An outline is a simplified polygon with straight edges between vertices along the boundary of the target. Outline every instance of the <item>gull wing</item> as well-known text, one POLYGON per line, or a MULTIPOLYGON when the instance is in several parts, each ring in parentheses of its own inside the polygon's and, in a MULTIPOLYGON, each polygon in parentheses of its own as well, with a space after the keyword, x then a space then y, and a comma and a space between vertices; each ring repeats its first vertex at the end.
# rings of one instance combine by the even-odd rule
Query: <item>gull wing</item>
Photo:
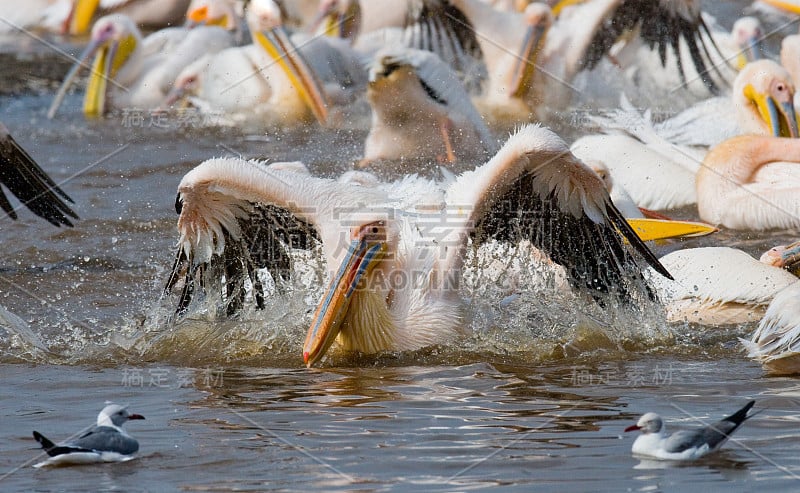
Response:
MULTIPOLYGON (((69 218, 78 219, 78 216, 64 201, 73 202, 71 198, 57 186, 49 176, 41 169, 27 152, 17 144, 5 126, 0 122, 0 182, 29 209, 34 213, 56 226, 66 225, 73 226, 69 218)), ((0 187, 0 207, 13 219, 17 219, 16 213, 0 187)))
POLYGON ((450 207, 458 207, 469 211, 465 226, 478 244, 490 239, 515 242, 525 239, 546 253, 554 261, 565 267, 574 286, 587 289, 595 297, 601 293, 615 293, 622 299, 629 300, 635 297, 636 286, 641 286, 648 296, 653 296, 642 275, 640 260, 644 260, 665 277, 672 277, 634 232, 613 204, 600 178, 570 153, 565 143, 551 131, 534 124, 523 128, 513 135, 493 159, 475 170, 461 175, 448 191, 447 202, 450 207))

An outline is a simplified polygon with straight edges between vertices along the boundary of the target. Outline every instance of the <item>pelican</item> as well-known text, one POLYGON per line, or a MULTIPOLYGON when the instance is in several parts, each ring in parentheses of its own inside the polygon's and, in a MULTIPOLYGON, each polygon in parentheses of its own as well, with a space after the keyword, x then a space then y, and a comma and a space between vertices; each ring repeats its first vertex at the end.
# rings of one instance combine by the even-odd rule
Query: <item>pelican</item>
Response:
POLYGON ((726 141, 711 150, 705 158, 696 178, 699 215, 704 221, 734 229, 758 230, 800 228, 800 204, 796 193, 800 186, 800 140, 759 136, 741 136, 726 141))
POLYGON ((186 25, 192 27, 200 25, 209 26, 218 26, 230 31, 238 30, 242 16, 237 7, 235 0, 192 0, 187 9, 186 14, 186 25))
POLYGON ((660 258, 661 263, 674 277, 673 281, 653 276, 653 285, 666 307, 668 321, 695 323, 711 326, 738 324, 760 320, 769 304, 780 291, 797 282, 797 277, 783 269, 760 262, 741 250, 725 247, 707 247, 678 250, 660 258))
POLYGON ((593 135, 580 138, 572 146, 572 151, 582 159, 596 158, 606 163, 612 175, 630 194, 638 206, 656 210, 672 209, 697 203, 697 193, 694 185, 698 171, 707 152, 707 147, 743 133, 792 137, 798 136, 798 123, 792 103, 795 91, 791 78, 786 70, 774 62, 767 60, 758 60, 747 65, 736 77, 731 98, 715 98, 699 104, 659 124, 652 124, 648 111, 643 115, 623 99, 620 110, 607 117, 591 118, 612 135, 593 135))
MULTIPOLYGON (((527 6, 522 14, 498 11, 480 0, 451 0, 452 5, 459 8, 474 27, 488 73, 488 80, 482 96, 476 103, 481 110, 501 123, 507 121, 515 122, 532 115, 542 118, 550 111, 562 108, 568 104, 575 90, 569 85, 581 70, 594 68, 620 36, 638 33, 649 47, 658 49, 660 54, 677 50, 681 42, 688 45, 693 65, 699 74, 708 71, 706 54, 714 46, 700 36, 709 31, 701 17, 698 2, 692 0, 684 2, 665 2, 658 0, 599 0, 588 2, 565 2, 559 6, 558 18, 545 4, 533 3, 527 6)), ((710 78, 703 78, 711 90, 717 89, 710 78)), ((684 78, 683 64, 679 68, 684 78)), ((441 23, 453 22, 442 18, 441 23)))
POLYGON ((412 158, 435 159, 452 163, 457 160, 473 160, 482 161, 496 150, 495 141, 457 77, 438 56, 430 52, 395 46, 377 52, 369 70, 369 83, 367 98, 372 109, 372 125, 366 140, 363 165, 375 160, 412 158))
POLYGON ((48 112, 48 117, 53 118, 69 88, 82 68, 93 57, 89 82, 84 99, 83 112, 88 117, 101 116, 111 108, 132 108, 147 109, 156 108, 161 104, 181 70, 186 66, 204 54, 216 52, 230 46, 233 41, 229 33, 218 27, 213 26, 194 29, 187 32, 175 31, 168 32, 160 31, 143 39, 139 30, 130 18, 119 14, 112 14, 97 21, 92 29, 91 41, 79 59, 66 76, 48 112))
MULTIPOLYGON (((74 226, 69 218, 78 219, 78 217, 65 201, 72 203, 72 199, 62 190, 55 183, 36 163, 30 155, 14 140, 6 126, 0 123, 0 184, 6 187, 11 194, 15 196, 29 209, 34 213, 56 226, 74 226)), ((0 187, 0 206, 8 216, 15 220, 19 217, 0 187)))
MULTIPOLYGON (((179 310, 184 311, 198 286, 210 286, 223 264, 230 304, 242 302, 244 278, 254 280, 255 268, 266 267, 276 271, 285 265, 288 248, 309 248, 319 238, 332 276, 315 313, 302 352, 307 367, 317 363, 336 339, 344 350, 366 353, 409 350, 450 341, 458 334, 461 319, 458 286, 470 237, 474 247, 490 240, 514 242, 527 239, 564 267, 573 286, 598 297, 611 296, 620 300, 643 301, 650 293, 639 268, 644 260, 665 276, 670 276, 622 218, 597 175, 570 154, 565 142, 549 130, 532 124, 517 131, 488 163, 461 175, 446 187, 412 176, 379 188, 312 177, 301 173, 271 169, 261 163, 234 159, 213 159, 203 163, 183 177, 178 189, 178 255, 166 289, 170 291, 183 281, 179 310), (273 253, 269 256, 249 252, 250 236, 256 231, 262 245, 273 253), (262 219, 273 225, 267 232, 258 228, 262 219)), ((257 304, 259 299, 257 279, 253 285, 257 304)))
POLYGON ((797 0, 755 0, 752 5, 753 9, 757 11, 768 15, 793 16, 800 15, 800 2, 797 0))
MULTIPOLYGON (((287 126, 304 124, 314 119, 312 108, 303 97, 305 83, 292 77, 300 77, 279 64, 258 43, 244 46, 229 48, 215 54, 205 56, 183 69, 165 100, 165 106, 170 107, 180 100, 187 99, 199 108, 223 113, 224 117, 234 122, 251 123, 264 126, 287 126)), ((289 57, 297 58, 300 53, 308 62, 314 78, 322 94, 319 100, 324 101, 324 115, 330 108, 342 112, 361 94, 366 82, 366 75, 357 56, 348 46, 332 47, 338 40, 325 40, 318 38, 307 39, 298 52, 287 52, 289 57)), ((321 122, 329 123, 326 116, 321 122)))
POLYGON ((800 301, 800 281, 796 281, 777 294, 769 305, 763 318, 758 327, 749 340, 740 339, 748 352, 748 356, 760 362, 769 371, 776 374, 794 374, 800 372, 800 301))
POLYGON ((776 246, 761 255, 760 261, 771 266, 782 268, 800 277, 800 241, 787 245, 776 246))
POLYGON ((114 14, 119 14, 127 16, 138 26, 149 29, 157 29, 170 26, 177 26, 183 23, 184 17, 191 0, 73 0, 75 4, 75 19, 72 23, 69 34, 82 34, 86 32, 91 24, 91 20, 96 17, 114 14))

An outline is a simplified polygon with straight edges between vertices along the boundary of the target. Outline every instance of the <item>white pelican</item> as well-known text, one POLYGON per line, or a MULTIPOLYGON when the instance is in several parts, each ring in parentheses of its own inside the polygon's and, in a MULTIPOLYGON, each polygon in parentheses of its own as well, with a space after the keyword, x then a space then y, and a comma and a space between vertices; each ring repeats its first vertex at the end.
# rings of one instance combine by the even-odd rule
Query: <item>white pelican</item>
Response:
POLYGON ((693 146, 710 147, 730 138, 743 134, 751 134, 793 137, 798 137, 798 124, 793 102, 796 92, 796 86, 790 71, 772 60, 758 60, 747 64, 739 73, 735 79, 730 97, 721 97, 711 98, 695 105, 669 119, 654 125, 655 132, 661 137, 674 144, 693 146))
POLYGON ((795 228, 800 227, 800 201, 796 192, 800 187, 800 139, 754 136, 741 136, 724 142, 710 151, 704 160, 696 179, 699 215, 704 221, 734 229, 762 230, 795 228))
POLYGON ((707 247, 679 250, 661 257, 660 261, 673 276, 674 280, 663 279, 654 275, 653 284, 666 308, 668 321, 685 322, 714 326, 760 321, 767 306, 780 291, 797 282, 797 278, 785 270, 760 262, 741 250, 725 247, 707 247))
POLYGON ((239 29, 243 12, 239 12, 235 0, 192 0, 187 9, 186 14, 186 25, 191 27, 199 25, 208 26, 218 26, 230 31, 234 31, 239 29))
POLYGON ((782 268, 800 277, 800 241, 791 244, 774 247, 761 255, 760 261, 771 266, 782 268))
POLYGON ((758 327, 749 340, 740 339, 748 352, 748 356, 757 360, 769 371, 778 374, 789 374, 800 373, 800 281, 796 281, 781 291, 774 297, 758 327))
MULTIPOLYGON (((139 27, 150 29, 157 29, 172 26, 178 26, 182 24, 191 0, 74 0, 76 4, 76 12, 80 12, 82 16, 90 21, 92 17, 116 14, 126 15, 139 27)), ((86 28, 82 31, 77 28, 71 29, 71 34, 81 34, 86 32, 86 28)), ((88 27, 90 23, 82 20, 81 25, 88 27)))
POLYGON ((468 160, 483 161, 496 150, 495 141, 457 77, 438 56, 430 52, 395 46, 377 52, 369 70, 369 84, 366 96, 372 109, 372 125, 366 140, 363 164, 382 159, 392 160, 418 158, 451 162, 468 160))
POLYGON ((790 75, 776 63, 768 60, 758 60, 747 65, 736 77, 731 98, 713 98, 697 105, 659 124, 652 124, 648 111, 643 115, 624 99, 621 103, 622 109, 607 117, 592 118, 608 132, 622 132, 614 135, 593 135, 580 138, 572 146, 572 151, 582 159, 598 158, 607 165, 614 179, 622 185, 640 207, 657 210, 670 209, 694 204, 698 201, 695 186, 696 175, 706 154, 705 146, 714 145, 732 136, 748 133, 791 137, 798 135, 797 119, 792 103, 795 91, 790 75))
POLYGON ((182 30, 157 32, 143 39, 140 32, 131 19, 118 13, 97 20, 92 29, 91 41, 78 61, 67 74, 48 112, 48 117, 53 118, 67 91, 84 65, 93 57, 89 82, 84 99, 83 111, 88 116, 101 116, 111 108, 131 108, 146 109, 157 108, 162 102, 182 69, 206 53, 216 52, 232 45, 233 40, 230 34, 221 28, 213 26, 193 29, 186 32, 182 30))
MULTIPOLYGON (((73 202, 71 198, 39 167, 33 159, 13 138, 5 125, 0 122, 0 184, 6 187, 11 194, 15 196, 31 211, 56 226, 65 225, 69 226, 73 225, 69 218, 79 219, 78 217, 65 201, 73 202)), ((0 186, 0 207, 13 219, 17 219, 16 213, 0 186)))
MULTIPOLYGON (((483 113, 491 115, 500 122, 507 121, 515 122, 532 114, 541 118, 549 111, 567 106, 575 91, 569 84, 581 70, 593 68, 621 36, 638 34, 649 47, 657 49, 661 55, 677 49, 681 42, 688 45, 692 64, 700 74, 708 70, 706 53, 715 48, 700 35, 709 31, 700 14, 698 2, 691 0, 680 2, 666 2, 658 0, 598 0, 587 2, 566 2, 560 6, 557 20, 546 5, 539 3, 529 4, 522 14, 498 11, 480 0, 451 0, 451 4, 461 10, 474 27, 488 73, 488 82, 481 97, 476 103, 483 113)), ((711 78, 704 78, 710 89, 717 89, 711 78)), ((450 18, 440 19, 440 24, 453 23, 450 18)), ((682 77, 684 67, 678 64, 682 77)))
POLYGON ((632 231, 610 200, 599 177, 569 153, 565 143, 552 132, 539 126, 523 126, 488 163, 461 175, 445 189, 413 176, 379 188, 312 177, 299 172, 274 170, 260 163, 234 159, 210 159, 187 174, 178 186, 179 242, 176 262, 166 289, 170 292, 182 278, 183 288, 178 310, 185 310, 195 289, 219 281, 219 267, 224 268, 229 304, 242 302, 244 278, 254 280, 256 303, 259 297, 254 269, 264 267, 277 270, 286 265, 288 248, 309 248, 317 237, 333 274, 312 321, 302 353, 308 367, 318 362, 336 338, 345 350, 372 353, 387 350, 410 350, 451 340, 457 333, 461 322, 458 286, 470 237, 474 247, 491 239, 512 242, 527 239, 565 268, 571 283, 597 297, 606 292, 622 300, 643 300, 651 294, 641 275, 640 263, 643 258, 665 276, 669 275, 632 231), (260 253, 248 251, 255 243, 261 244, 260 253), (254 232, 261 239, 251 242, 254 232))

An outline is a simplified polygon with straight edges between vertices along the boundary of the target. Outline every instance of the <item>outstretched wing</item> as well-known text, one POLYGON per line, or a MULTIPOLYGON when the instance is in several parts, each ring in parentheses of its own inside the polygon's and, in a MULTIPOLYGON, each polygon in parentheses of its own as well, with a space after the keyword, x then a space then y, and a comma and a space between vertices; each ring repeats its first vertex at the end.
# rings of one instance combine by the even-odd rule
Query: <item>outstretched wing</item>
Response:
POLYGON ((686 83, 686 76, 680 53, 681 40, 685 42, 695 69, 710 92, 715 93, 719 91, 712 78, 708 76, 708 71, 712 69, 719 73, 718 68, 710 60, 712 48, 723 59, 707 25, 701 15, 700 2, 696 0, 605 0, 611 2, 602 22, 598 24, 583 60, 583 67, 591 70, 620 38, 639 29, 639 34, 649 48, 657 50, 662 64, 666 65, 667 51, 671 49, 676 58, 682 81, 686 83))
MULTIPOLYGON (((27 207, 35 214, 45 219, 55 226, 67 225, 74 226, 69 218, 78 219, 77 215, 64 201, 73 202, 35 162, 28 153, 17 144, 4 125, 0 122, 0 182, 27 207)), ((0 207, 13 219, 17 219, 17 214, 0 187, 0 207)))
POLYGON ((523 128, 513 135, 493 159, 475 171, 461 175, 448 191, 447 203, 452 206, 470 207, 471 212, 469 221, 474 240, 479 244, 489 239, 514 242, 527 239, 566 269, 574 286, 587 289, 595 297, 602 293, 612 293, 625 300, 634 299, 637 289, 652 295, 641 273, 641 260, 645 261, 666 277, 671 276, 633 231, 611 201, 601 179, 570 153, 565 143, 551 131, 535 124, 523 128))
MULTIPOLYGON (((264 295, 256 270, 267 269, 276 281, 288 280, 291 272, 290 249, 311 249, 319 241, 334 248, 347 226, 336 220, 373 192, 365 188, 312 177, 305 173, 283 169, 261 163, 236 159, 212 159, 201 164, 186 175, 179 186, 176 208, 179 214, 178 227, 180 235, 175 262, 164 292, 169 293, 182 283, 177 313, 185 312, 196 290, 204 290, 212 284, 223 284, 228 315, 236 312, 244 303, 246 282, 250 281, 257 307, 263 307, 264 295)), ((329 259, 336 253, 325 251, 329 259)))
POLYGON ((435 53, 456 72, 468 91, 478 90, 482 82, 487 76, 483 58, 483 54, 472 24, 463 12, 447 0, 410 0, 403 34, 405 46, 435 53))

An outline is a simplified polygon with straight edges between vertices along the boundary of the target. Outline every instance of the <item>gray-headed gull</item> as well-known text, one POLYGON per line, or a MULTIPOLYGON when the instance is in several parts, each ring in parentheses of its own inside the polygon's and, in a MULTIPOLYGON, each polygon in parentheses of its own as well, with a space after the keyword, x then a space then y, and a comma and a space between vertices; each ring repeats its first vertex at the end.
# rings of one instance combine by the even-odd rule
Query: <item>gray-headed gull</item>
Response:
POLYGON ((756 402, 750 401, 736 413, 708 426, 699 429, 678 431, 671 435, 667 435, 662 418, 656 413, 650 412, 642 416, 636 424, 626 428, 625 432, 641 430, 642 434, 636 439, 632 447, 632 451, 635 455, 672 460, 687 460, 696 459, 720 448, 735 430, 749 417, 748 412, 756 402))
POLYGON ((139 445, 137 441, 123 430, 122 426, 126 421, 136 419, 145 419, 142 415, 130 413, 125 407, 115 404, 108 404, 98 415, 97 424, 74 440, 59 444, 55 444, 37 431, 33 431, 33 436, 50 457, 46 460, 33 466, 38 467, 50 465, 78 464, 104 462, 118 462, 132 459, 134 453, 138 451, 139 445))

